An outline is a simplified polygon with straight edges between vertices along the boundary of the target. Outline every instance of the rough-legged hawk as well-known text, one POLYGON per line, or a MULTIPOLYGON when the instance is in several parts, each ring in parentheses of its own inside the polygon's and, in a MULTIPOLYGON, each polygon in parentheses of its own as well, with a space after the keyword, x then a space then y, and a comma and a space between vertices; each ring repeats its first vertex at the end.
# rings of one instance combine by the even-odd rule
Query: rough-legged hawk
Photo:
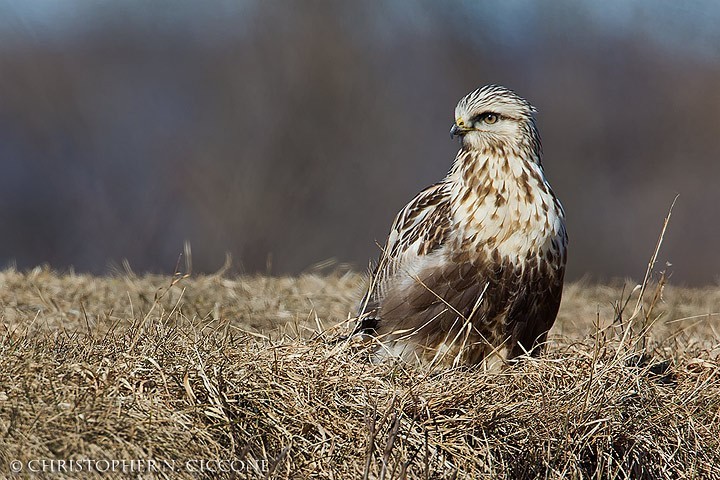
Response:
POLYGON ((472 91, 457 104, 451 134, 460 136, 462 145, 448 174, 442 181, 423 190, 398 213, 359 309, 356 334, 363 338, 372 337, 379 343, 375 355, 399 357, 407 361, 434 360, 447 364, 473 364, 481 362, 504 361, 528 352, 537 354, 554 322, 560 305, 566 259, 567 239, 563 208, 546 180, 541 161, 542 150, 532 105, 509 89, 494 84, 472 91))

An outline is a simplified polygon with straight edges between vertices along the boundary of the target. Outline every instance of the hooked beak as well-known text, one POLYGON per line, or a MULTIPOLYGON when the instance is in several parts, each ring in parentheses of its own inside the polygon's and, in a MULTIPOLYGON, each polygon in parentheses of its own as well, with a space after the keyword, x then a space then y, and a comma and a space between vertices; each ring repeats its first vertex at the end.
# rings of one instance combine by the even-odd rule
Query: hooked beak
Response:
POLYGON ((468 130, 457 125, 458 124, 453 124, 450 130, 450 136, 452 140, 455 136, 462 136, 466 134, 468 130))

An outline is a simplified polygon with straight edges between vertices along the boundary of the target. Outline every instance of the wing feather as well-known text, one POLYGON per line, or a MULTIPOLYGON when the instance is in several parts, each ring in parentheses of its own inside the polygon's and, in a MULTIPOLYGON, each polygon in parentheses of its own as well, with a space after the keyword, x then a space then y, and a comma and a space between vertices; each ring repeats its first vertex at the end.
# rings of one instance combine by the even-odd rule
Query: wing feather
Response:
POLYGON ((395 218, 385 245, 379 259, 372 272, 368 290, 360 304, 358 315, 360 320, 357 331, 371 330, 375 328, 378 320, 375 315, 379 306, 379 299, 384 296, 388 280, 396 274, 399 267, 412 261, 414 257, 420 257, 430 254, 441 246, 445 241, 451 224, 450 205, 450 185, 446 182, 440 182, 423 190, 400 211, 395 218))

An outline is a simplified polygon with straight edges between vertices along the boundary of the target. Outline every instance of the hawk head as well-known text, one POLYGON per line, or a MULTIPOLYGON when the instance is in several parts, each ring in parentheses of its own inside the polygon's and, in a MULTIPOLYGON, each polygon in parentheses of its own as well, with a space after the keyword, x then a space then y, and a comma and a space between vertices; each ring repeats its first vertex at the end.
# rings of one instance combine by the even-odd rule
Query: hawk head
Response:
POLYGON ((451 136, 457 135, 462 137, 462 144, 464 148, 477 150, 496 149, 530 149, 532 153, 537 153, 531 157, 539 156, 540 142, 533 114, 537 111, 530 103, 508 88, 496 85, 487 85, 470 93, 460 100, 455 110, 455 122, 450 130, 451 136))

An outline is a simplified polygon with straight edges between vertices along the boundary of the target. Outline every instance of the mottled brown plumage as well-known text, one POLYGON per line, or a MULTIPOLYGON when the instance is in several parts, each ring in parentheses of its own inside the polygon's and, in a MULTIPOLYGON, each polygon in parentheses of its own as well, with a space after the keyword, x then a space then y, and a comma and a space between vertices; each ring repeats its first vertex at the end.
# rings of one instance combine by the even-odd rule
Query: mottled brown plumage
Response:
POLYGON ((535 110, 528 102, 504 87, 490 85, 472 92, 460 101, 455 112, 456 121, 450 133, 462 136, 462 146, 448 175, 440 182, 420 192, 397 216, 358 312, 357 335, 372 336, 378 339, 377 357, 396 356, 408 361, 428 360, 454 364, 472 364, 492 360, 507 360, 527 352, 538 353, 556 317, 561 297, 566 259, 567 238, 562 207, 545 179, 541 161, 541 144, 533 115, 535 110))

